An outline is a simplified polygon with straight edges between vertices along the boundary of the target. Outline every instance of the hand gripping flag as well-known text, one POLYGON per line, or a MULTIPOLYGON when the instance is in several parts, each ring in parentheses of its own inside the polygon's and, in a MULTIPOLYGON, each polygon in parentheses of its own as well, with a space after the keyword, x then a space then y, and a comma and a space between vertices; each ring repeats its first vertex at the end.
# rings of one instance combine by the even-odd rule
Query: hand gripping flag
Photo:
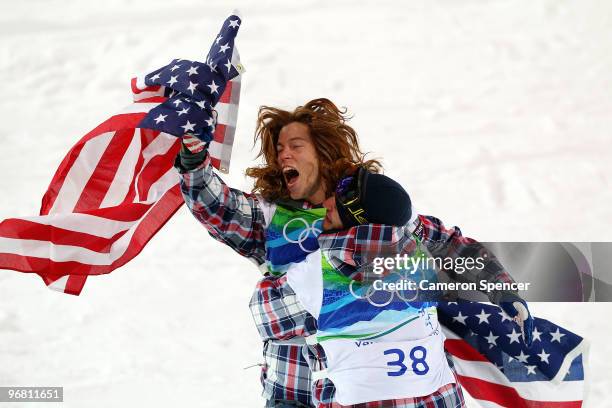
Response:
POLYGON ((240 89, 240 75, 243 71, 234 43, 241 21, 236 13, 226 19, 207 56, 205 63, 178 59, 149 74, 131 80, 134 103, 101 124, 78 141, 62 161, 43 197, 39 216, 6 219, 0 223, 0 268, 39 274, 50 288, 75 295, 80 293, 88 276, 109 273, 134 258, 183 203, 173 162, 180 147, 180 137, 187 135, 190 141, 189 148, 195 151, 207 143, 213 164, 223 172, 228 171, 237 117, 240 89))
POLYGON ((484 407, 541 408, 578 408, 583 406, 585 395, 585 371, 587 344, 583 338, 547 320, 534 318, 533 345, 528 349, 522 341, 519 326, 494 305, 472 302, 461 301, 438 304, 438 315, 446 336, 445 347, 452 357, 462 387, 484 407))

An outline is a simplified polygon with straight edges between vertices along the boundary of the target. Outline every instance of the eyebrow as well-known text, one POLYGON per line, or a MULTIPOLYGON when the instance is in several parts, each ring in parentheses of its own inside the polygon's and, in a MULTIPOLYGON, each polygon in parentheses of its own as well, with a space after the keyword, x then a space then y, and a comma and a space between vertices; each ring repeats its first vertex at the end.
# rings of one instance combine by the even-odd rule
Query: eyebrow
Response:
MULTIPOLYGON (((290 138, 285 142, 290 142, 298 140, 302 141, 306 141, 306 138, 302 136, 294 136, 290 138)), ((276 144, 276 146, 281 146, 283 145, 279 140, 276 144)))

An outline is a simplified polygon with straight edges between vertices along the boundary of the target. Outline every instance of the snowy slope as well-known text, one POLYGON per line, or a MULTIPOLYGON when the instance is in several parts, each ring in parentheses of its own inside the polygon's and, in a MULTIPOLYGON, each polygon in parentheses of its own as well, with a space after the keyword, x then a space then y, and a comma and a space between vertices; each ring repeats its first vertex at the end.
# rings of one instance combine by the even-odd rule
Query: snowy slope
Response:
MULTIPOLYGON (((611 137, 612 121, 612 2, 468 0, 359 3, 353 1, 247 2, 111 0, 87 3, 71 0, 0 2, 0 147, 2 154, 0 165, 0 218, 37 214, 42 195, 59 161, 78 138, 130 101, 129 80, 133 74, 157 68, 176 57, 202 59, 223 18, 235 7, 241 8, 244 20, 237 42, 246 69, 232 169, 225 181, 237 188, 250 189, 250 182, 242 175, 255 156, 252 143, 257 106, 264 104, 290 108, 321 95, 349 108, 364 148, 383 160, 387 174, 403 182, 421 212, 436 215, 448 224, 461 226, 464 233, 480 240, 559 241, 612 241, 611 137)), ((260 343, 246 306, 259 273, 251 265, 208 236, 183 208, 133 262, 110 275, 90 279, 81 297, 62 295, 46 289, 38 277, 10 271, 0 271, 0 385, 52 385, 65 387, 65 407, 150 406, 252 407, 262 405, 257 368, 242 369, 260 361, 260 343)), ((606 336, 612 334, 608 304, 532 304, 532 311, 587 337, 591 342, 591 407, 606 407, 610 384, 607 363, 612 347, 606 336)))

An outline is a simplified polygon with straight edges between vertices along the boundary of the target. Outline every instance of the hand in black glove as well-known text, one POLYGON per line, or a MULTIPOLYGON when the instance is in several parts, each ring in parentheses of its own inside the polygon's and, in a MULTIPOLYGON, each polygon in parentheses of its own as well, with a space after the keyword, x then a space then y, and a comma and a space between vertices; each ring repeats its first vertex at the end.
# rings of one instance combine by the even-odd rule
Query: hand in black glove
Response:
POLYGON ((204 144, 194 137, 187 135, 181 138, 181 148, 179 152, 178 159, 181 168, 185 171, 190 171, 196 168, 202 164, 206 158, 208 145, 204 144), (191 145, 191 149, 187 147, 191 145))
POLYGON ((531 347, 532 341, 534 320, 530 313, 526 302, 516 294, 508 292, 502 295, 499 305, 505 313, 517 323, 521 329, 523 342, 528 348, 531 347))

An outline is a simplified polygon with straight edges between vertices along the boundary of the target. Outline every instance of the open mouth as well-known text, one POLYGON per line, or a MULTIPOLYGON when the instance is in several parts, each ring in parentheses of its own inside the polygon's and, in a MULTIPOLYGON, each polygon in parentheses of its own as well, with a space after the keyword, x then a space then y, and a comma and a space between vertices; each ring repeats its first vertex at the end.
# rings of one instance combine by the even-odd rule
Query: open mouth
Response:
POLYGON ((285 167, 283 170, 283 175, 286 183, 288 187, 290 187, 296 183, 299 176, 299 172, 294 168, 290 167, 285 167))

